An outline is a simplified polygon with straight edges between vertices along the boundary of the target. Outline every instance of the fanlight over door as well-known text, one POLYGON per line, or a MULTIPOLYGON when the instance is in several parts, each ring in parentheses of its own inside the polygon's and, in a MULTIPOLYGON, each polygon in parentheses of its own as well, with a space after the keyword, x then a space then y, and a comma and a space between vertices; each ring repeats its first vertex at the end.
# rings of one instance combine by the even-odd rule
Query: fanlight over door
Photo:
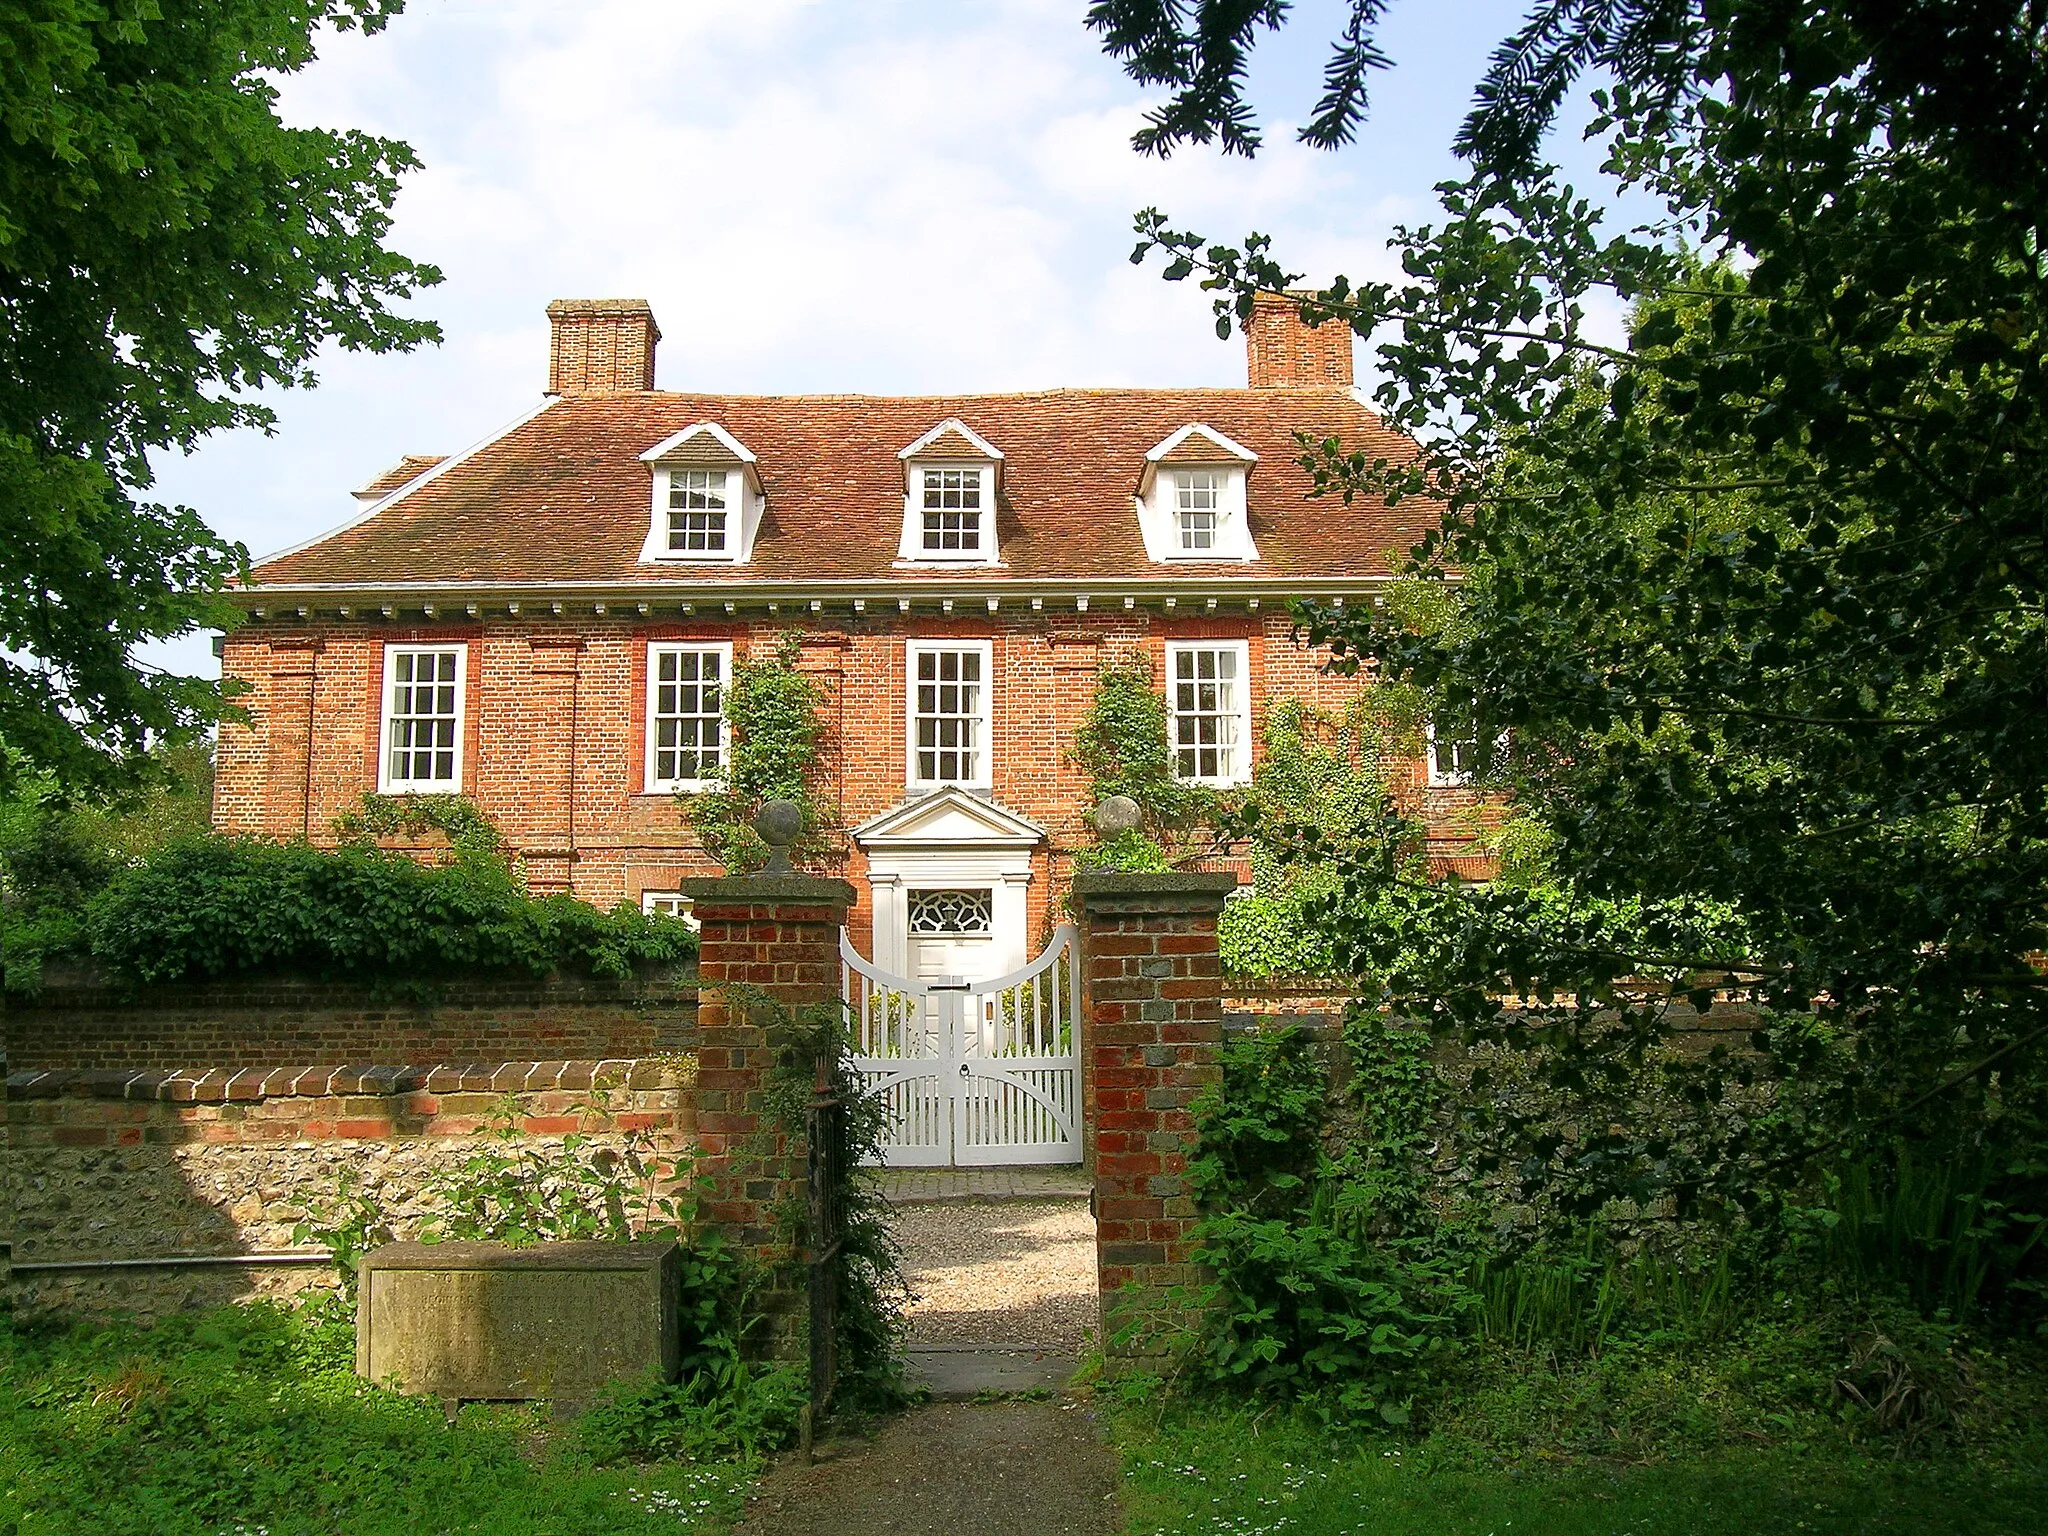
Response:
POLYGON ((1074 928, 1062 926, 1039 957, 1021 970, 986 981, 951 975, 904 977, 884 972, 860 956, 842 934, 843 981, 858 1068, 889 1110, 882 1157, 888 1167, 1080 1162, 1079 970, 1074 928))

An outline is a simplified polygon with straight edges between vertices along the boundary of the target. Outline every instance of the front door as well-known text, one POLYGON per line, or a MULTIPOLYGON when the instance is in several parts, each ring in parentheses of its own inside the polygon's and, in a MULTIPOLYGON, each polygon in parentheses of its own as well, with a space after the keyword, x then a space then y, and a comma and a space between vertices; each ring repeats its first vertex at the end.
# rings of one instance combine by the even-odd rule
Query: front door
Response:
POLYGON ((882 1161, 890 1167, 1080 1162, 1081 1115, 1078 1046, 1078 961, 1072 928, 1063 927, 1036 961, 1008 975, 982 980, 938 967, 974 956, 971 905, 934 916, 934 930, 917 936, 913 966, 930 974, 897 977, 864 960, 842 935, 843 974, 857 1069, 888 1109, 882 1161))

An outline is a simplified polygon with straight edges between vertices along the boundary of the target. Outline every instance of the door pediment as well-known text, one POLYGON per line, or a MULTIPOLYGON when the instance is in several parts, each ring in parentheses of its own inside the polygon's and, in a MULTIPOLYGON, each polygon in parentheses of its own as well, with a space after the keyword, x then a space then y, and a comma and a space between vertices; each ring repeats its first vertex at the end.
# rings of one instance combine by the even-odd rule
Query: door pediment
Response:
POLYGON ((908 801, 870 819, 852 831, 854 843, 871 852, 933 848, 1031 849, 1047 839, 1047 828, 988 799, 952 787, 908 801))

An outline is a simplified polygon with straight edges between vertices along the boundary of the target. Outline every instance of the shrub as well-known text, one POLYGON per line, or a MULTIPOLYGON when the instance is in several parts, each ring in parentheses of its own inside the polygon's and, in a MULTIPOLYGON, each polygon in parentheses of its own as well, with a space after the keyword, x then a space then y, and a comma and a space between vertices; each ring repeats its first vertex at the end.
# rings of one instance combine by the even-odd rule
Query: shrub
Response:
POLYGON ((1406 1231, 1380 1229, 1373 1196, 1386 1183, 1364 1159, 1334 1160, 1323 1144, 1328 1125, 1328 1075, 1298 1031, 1288 1029, 1233 1040, 1224 1046, 1222 1083, 1196 1103, 1197 1145, 1189 1176, 1206 1213, 1197 1230, 1197 1260, 1216 1276, 1197 1298, 1204 1312, 1196 1368, 1209 1381, 1309 1399, 1334 1416, 1406 1423, 1412 1402, 1445 1356, 1470 1303, 1455 1255, 1406 1231))
POLYGON ((205 837, 169 846, 142 865, 120 871, 88 905, 84 925, 89 953, 134 981, 150 983, 296 971, 321 977, 416 982, 476 971, 507 971, 538 977, 566 967, 624 979, 636 962, 677 961, 695 954, 695 937, 681 921, 623 904, 608 913, 565 895, 531 897, 501 858, 469 855, 435 866, 360 843, 329 849, 232 837, 205 837))

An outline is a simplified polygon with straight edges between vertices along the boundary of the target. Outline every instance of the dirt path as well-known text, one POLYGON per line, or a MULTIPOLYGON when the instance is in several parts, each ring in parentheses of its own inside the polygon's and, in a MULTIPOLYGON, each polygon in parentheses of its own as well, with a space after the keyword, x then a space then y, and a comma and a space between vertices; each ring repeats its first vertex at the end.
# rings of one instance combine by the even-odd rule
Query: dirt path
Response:
MULTIPOLYGON (((739 1530, 742 1536, 1105 1536, 1119 1528, 1116 1462, 1086 1401, 1056 1396, 1049 1400, 939 1401, 886 1423, 873 1439, 828 1441, 813 1466, 789 1460, 768 1475, 739 1530)), ((1091 1338, 1097 1315, 1094 1232, 1083 1183, 1075 1171, 1015 1169, 895 1174, 896 1231, 916 1299, 909 1309, 912 1374, 940 1395, 971 1396, 984 1387, 1059 1391, 1091 1338)))
POLYGON ((1098 1433, 1092 1409, 1077 1400, 1047 1402, 943 1403, 914 1410, 890 1422, 873 1441, 828 1442, 815 1465, 788 1462, 768 1475, 739 1532, 743 1536, 1107 1536, 1118 1529, 1115 1458, 1098 1433))

